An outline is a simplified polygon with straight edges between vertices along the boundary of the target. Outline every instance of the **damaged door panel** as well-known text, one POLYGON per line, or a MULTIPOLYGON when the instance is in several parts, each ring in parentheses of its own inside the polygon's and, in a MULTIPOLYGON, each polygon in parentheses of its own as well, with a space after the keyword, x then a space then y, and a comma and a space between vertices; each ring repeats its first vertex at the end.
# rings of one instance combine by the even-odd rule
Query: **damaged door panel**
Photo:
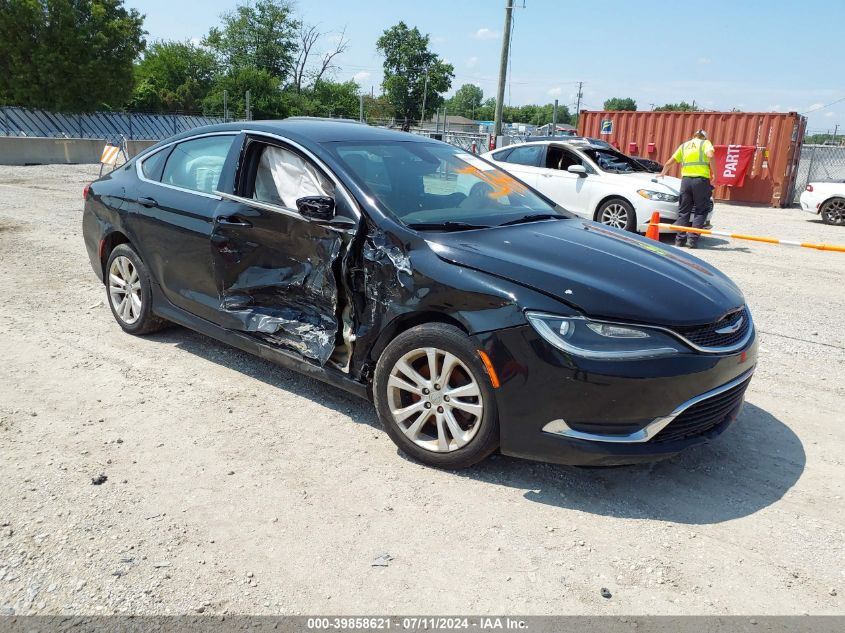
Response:
POLYGON ((267 342, 297 353, 324 366, 339 347, 341 357, 346 357, 341 321, 346 301, 339 293, 340 261, 352 236, 348 223, 337 225, 306 220, 296 209, 296 199, 309 196, 334 196, 334 185, 302 156, 288 148, 248 138, 241 160, 235 195, 224 194, 224 201, 216 211, 211 238, 211 248, 220 302, 220 323, 225 327, 250 333, 267 342))

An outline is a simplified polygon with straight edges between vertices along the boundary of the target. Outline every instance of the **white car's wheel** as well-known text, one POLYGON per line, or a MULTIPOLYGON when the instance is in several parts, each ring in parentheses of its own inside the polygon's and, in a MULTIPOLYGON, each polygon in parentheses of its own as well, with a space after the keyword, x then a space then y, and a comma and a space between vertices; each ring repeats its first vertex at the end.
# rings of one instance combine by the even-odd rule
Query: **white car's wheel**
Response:
POLYGON ((609 226, 620 229, 627 230, 632 232, 636 230, 636 213, 632 205, 622 198, 613 198, 604 202, 597 211, 596 216, 596 221, 609 226))
POLYGON ((845 198, 832 198, 824 203, 821 209, 821 215, 822 219, 826 224, 837 225, 841 226, 845 224, 845 198))

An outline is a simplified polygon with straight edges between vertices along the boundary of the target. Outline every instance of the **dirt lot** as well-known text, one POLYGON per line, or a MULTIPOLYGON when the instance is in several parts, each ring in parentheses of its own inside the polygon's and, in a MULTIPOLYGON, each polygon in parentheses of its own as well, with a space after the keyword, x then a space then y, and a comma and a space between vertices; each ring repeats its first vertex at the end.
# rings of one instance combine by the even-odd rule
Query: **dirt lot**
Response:
MULTIPOLYGON (((104 302, 105 293, 90 268, 81 237, 81 191, 98 171, 93 166, 49 167, 0 167, 0 357, 0 480, 0 613, 319 613, 730 614, 842 614, 845 588, 843 486, 845 479, 845 255, 707 238, 698 254, 730 274, 744 290, 763 336, 759 365, 741 420, 715 443, 663 464, 605 470, 584 470, 496 457, 462 474, 435 471, 404 459, 382 431, 369 404, 178 327, 144 339, 122 334, 104 302), (95 487, 91 478, 104 473, 108 481, 95 487)), ((715 220, 720 227, 787 238, 845 243, 845 231, 820 224, 799 211, 718 205, 715 220)))

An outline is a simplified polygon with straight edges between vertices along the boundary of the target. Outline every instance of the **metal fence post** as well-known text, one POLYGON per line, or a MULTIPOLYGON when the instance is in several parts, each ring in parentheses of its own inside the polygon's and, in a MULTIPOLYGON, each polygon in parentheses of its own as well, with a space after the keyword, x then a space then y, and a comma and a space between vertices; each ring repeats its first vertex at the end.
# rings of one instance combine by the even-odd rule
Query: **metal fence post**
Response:
POLYGON ((82 139, 83 137, 82 114, 78 115, 77 116, 78 130, 79 138, 82 139))
POLYGON ((133 127, 132 112, 128 112, 128 136, 129 140, 133 140, 133 127))

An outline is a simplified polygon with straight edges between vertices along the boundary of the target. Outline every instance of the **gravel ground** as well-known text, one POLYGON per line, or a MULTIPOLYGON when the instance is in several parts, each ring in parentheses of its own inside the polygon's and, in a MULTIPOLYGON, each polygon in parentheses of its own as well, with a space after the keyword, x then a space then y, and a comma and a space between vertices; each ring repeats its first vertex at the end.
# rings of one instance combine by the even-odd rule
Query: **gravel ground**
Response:
MULTIPOLYGON (((743 287, 762 334, 759 368, 740 421, 716 442, 660 464, 612 469, 577 469, 497 457, 462 473, 439 472, 413 463, 397 452, 367 403, 176 326, 146 339, 124 335, 113 320, 84 251, 80 228, 82 186, 98 173, 93 166, 0 167, 0 357, 0 477, 5 483, 0 500, 0 613, 198 613, 301 614, 306 613, 741 614, 843 614, 843 516, 845 389, 845 255, 706 238, 698 255, 722 268, 743 287)), ((823 225, 800 211, 717 205, 715 225, 737 231, 845 244, 845 230, 823 225)))

